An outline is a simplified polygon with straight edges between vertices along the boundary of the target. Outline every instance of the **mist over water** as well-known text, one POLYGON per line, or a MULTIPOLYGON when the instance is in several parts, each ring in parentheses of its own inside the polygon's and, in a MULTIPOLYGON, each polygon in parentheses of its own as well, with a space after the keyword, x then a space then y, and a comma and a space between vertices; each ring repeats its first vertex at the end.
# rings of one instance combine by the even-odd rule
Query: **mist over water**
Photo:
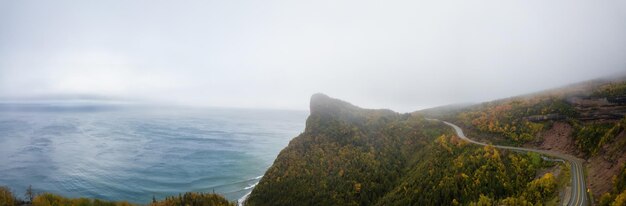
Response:
POLYGON ((80 106, 76 105, 64 106, 45 104, 0 104, 0 181, 0 185, 8 185, 20 196, 28 185, 32 185, 36 192, 51 192, 72 197, 89 197, 110 200, 126 200, 137 203, 148 203, 154 196, 158 198, 188 191, 215 192, 225 195, 228 199, 235 201, 249 192, 272 163, 279 151, 287 145, 289 141, 303 130, 307 111, 220 109, 147 108, 94 105, 80 106))

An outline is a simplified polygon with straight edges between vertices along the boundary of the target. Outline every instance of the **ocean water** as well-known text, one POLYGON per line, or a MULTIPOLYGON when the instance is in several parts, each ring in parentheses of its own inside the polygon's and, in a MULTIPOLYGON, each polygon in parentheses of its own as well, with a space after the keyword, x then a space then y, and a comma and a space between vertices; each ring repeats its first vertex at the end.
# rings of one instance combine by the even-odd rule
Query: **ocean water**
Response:
POLYGON ((0 185, 10 186, 17 195, 23 195, 26 188, 30 184, 36 192, 51 192, 71 197, 89 197, 110 200, 125 200, 136 203, 149 203, 153 196, 160 198, 188 191, 213 192, 225 195, 229 200, 236 201, 251 191, 278 154, 291 139, 303 131, 307 112, 297 111, 232 109, 194 109, 86 104, 6 104, 0 104, 0 185))

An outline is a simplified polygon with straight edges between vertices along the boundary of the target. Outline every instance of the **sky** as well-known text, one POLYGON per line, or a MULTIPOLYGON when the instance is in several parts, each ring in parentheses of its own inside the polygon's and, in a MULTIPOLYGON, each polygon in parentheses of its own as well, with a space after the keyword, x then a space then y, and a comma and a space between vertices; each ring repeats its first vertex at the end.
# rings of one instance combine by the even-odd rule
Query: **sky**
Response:
POLYGON ((591 1, 587 0, 453 1, 397 1, 337 0, 297 1, 292 0, 166 1, 155 0, 65 1, 0 0, 0 99, 13 99, 81 95, 125 100, 195 106, 294 109, 307 111, 310 95, 319 92, 369 108, 386 108, 406 112, 447 104, 488 101, 557 87, 577 82, 626 72, 626 0, 591 1))

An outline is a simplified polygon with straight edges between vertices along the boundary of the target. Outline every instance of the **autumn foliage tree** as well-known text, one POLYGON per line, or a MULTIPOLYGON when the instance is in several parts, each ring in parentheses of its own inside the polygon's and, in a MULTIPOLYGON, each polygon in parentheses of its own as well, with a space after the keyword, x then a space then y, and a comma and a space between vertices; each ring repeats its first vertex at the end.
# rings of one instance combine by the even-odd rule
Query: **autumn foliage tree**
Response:
MULTIPOLYGON (((372 110, 362 109, 341 101, 322 96, 319 102, 312 101, 311 114, 307 120, 305 132, 292 140, 280 154, 253 191, 246 204, 251 206, 264 205, 460 205, 498 203, 508 198, 522 199, 524 193, 534 178, 537 170, 545 165, 535 154, 521 154, 498 149, 491 146, 476 146, 459 139, 449 127, 440 122, 428 120, 418 114, 400 114, 384 110, 372 110)), ((542 198, 554 194, 546 193, 542 198)))

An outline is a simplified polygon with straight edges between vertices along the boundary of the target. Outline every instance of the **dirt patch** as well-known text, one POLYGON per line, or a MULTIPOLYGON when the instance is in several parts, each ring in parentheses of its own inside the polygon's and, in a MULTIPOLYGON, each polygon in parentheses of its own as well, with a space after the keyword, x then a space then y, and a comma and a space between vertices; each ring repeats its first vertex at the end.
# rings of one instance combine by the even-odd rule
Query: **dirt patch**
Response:
POLYGON ((571 134, 572 134, 573 128, 569 124, 562 122, 555 122, 551 128, 539 134, 540 142, 531 143, 531 146, 541 149, 546 150, 550 150, 557 151, 561 153, 572 154, 579 156, 580 155, 574 143, 574 140, 571 134))
MULTIPOLYGON (((597 199, 602 194, 610 191, 613 186, 612 179, 626 162, 626 152, 624 146, 626 143, 626 131, 623 131, 610 142, 606 144, 600 149, 599 154, 589 159, 584 163, 587 170, 587 185, 597 199)), ((551 128, 539 134, 540 140, 526 145, 527 146, 548 150, 557 151, 561 153, 571 154, 583 158, 583 154, 576 148, 572 133, 573 129, 572 126, 564 122, 555 122, 551 128)))
POLYGON ((613 186, 612 181, 613 176, 617 174, 626 160, 626 153, 615 163, 606 160, 604 157, 598 156, 591 158, 587 161, 588 176, 588 186, 593 193, 595 197, 599 197, 602 194, 610 191, 613 186))
MULTIPOLYGON (((617 175, 622 167, 626 162, 626 152, 622 151, 614 152, 607 152, 608 147, 603 147, 601 154, 593 157, 588 160, 586 165, 588 174, 588 186, 591 190, 596 198, 602 194, 608 192, 612 189, 613 185, 612 180, 613 176, 617 175), (605 153, 611 153, 614 155, 608 155, 605 153)), ((611 142, 614 144, 626 140, 626 132, 622 132, 614 139, 617 141, 611 142)), ((618 148, 621 150, 622 148, 618 148)))

